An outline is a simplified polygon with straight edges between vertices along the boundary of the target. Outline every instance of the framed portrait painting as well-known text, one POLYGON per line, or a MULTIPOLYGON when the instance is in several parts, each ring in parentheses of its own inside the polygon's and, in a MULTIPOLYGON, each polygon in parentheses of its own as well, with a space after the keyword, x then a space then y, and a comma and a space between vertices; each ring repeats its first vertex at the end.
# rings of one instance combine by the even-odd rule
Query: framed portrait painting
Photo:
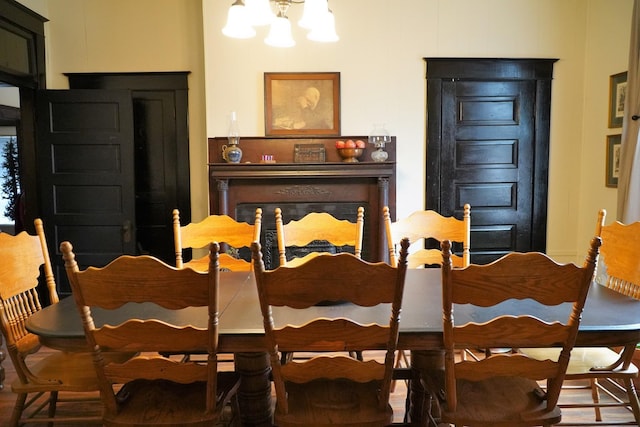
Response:
POLYGON ((265 136, 287 135, 292 136, 340 136, 340 74, 336 72, 326 72, 314 73, 264 73, 265 109, 265 136))
POLYGON ((617 128, 622 127, 624 112, 624 105, 626 96, 627 82, 627 71, 610 76, 609 113, 608 128, 617 128))
POLYGON ((608 187, 617 188, 618 182, 620 162, 621 134, 616 135, 607 135, 606 158, 606 186, 608 187))

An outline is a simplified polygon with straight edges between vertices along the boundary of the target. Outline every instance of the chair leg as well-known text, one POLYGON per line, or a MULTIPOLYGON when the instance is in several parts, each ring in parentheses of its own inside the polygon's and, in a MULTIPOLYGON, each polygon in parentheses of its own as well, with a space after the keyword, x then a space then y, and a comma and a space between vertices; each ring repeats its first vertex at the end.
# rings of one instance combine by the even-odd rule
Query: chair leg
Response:
MULTIPOLYGON (((56 413, 58 397, 58 392, 53 390, 50 394, 48 401, 48 415, 50 418, 54 418, 56 413)), ((48 422, 49 427, 53 427, 54 423, 50 422, 49 424, 48 422)))
POLYGON ((25 403, 28 394, 18 394, 16 398, 16 402, 15 402, 11 417, 10 424, 11 427, 18 427, 20 418, 24 409, 25 403))
MULTIPOLYGON (((394 369, 400 368, 401 366, 401 359, 400 355, 402 352, 402 350, 398 350, 396 354, 394 369)), ((391 394, 395 392, 396 384, 396 380, 392 380, 390 390, 391 394)))
MULTIPOLYGON (((595 377, 590 379, 590 384, 593 403, 596 404, 600 403, 600 399, 598 387, 597 382, 598 381, 595 377)), ((596 406, 594 407, 595 415, 595 421, 599 422, 603 420, 602 419, 600 407, 596 406)))
POLYGON ((636 423, 640 426, 640 405, 633 381, 627 378, 623 380, 628 396, 630 405, 632 409, 636 423))

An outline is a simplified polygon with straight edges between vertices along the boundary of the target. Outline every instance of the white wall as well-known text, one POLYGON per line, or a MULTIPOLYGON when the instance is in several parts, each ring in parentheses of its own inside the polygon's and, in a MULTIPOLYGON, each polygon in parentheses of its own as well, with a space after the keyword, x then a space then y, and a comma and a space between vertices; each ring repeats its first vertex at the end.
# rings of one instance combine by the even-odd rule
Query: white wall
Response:
POLYGON ((585 248, 595 228, 597 211, 604 207, 607 211, 606 223, 616 221, 617 207, 617 189, 605 187, 606 135, 621 134, 621 128, 608 129, 609 87, 609 76, 628 70, 629 42, 633 1, 622 2, 590 1, 587 24, 589 30, 587 34, 584 85, 583 89, 585 96, 582 121, 583 131, 582 141, 583 147, 582 154, 579 160, 581 165, 578 210, 582 213, 578 226, 579 239, 578 248, 585 248))
MULTIPOLYGON (((374 123, 383 122, 398 139, 398 216, 424 208, 424 183, 426 112, 424 57, 511 57, 558 58, 554 71, 552 108, 548 232, 548 253, 560 261, 582 261, 599 207, 607 208, 609 221, 615 217, 615 190, 604 187, 604 163, 605 135, 616 132, 607 128, 608 88, 609 76, 626 69, 632 0, 342 0, 330 0, 341 41, 326 45, 306 41, 301 31, 293 29, 298 45, 291 49, 274 49, 262 43, 266 29, 254 40, 230 40, 221 34, 230 0, 22 0, 40 7, 37 11, 51 20, 46 24, 48 81, 51 88, 67 88, 63 72, 189 71, 191 173, 193 218, 198 219, 208 212, 205 137, 225 136, 229 111, 238 111, 242 133, 250 137, 264 135, 263 72, 337 71, 341 73, 342 134, 367 134, 374 123)), ((295 26, 301 6, 292 6, 289 14, 295 26)))

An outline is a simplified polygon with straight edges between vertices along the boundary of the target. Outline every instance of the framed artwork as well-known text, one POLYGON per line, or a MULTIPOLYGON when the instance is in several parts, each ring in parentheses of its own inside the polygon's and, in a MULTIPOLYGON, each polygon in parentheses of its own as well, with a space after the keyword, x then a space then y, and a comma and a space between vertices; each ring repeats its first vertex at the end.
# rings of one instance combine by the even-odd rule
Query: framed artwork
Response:
POLYGON ((330 72, 314 73, 264 73, 265 109, 265 136, 272 136, 287 135, 292 136, 340 136, 340 72, 330 72))
POLYGON ((624 112, 624 104, 626 95, 627 83, 627 71, 610 76, 609 113, 608 128, 617 128, 622 127, 624 112))
POLYGON ((607 187, 617 188, 618 183, 620 160, 621 136, 620 134, 617 135, 607 135, 606 158, 606 179, 605 183, 607 187))

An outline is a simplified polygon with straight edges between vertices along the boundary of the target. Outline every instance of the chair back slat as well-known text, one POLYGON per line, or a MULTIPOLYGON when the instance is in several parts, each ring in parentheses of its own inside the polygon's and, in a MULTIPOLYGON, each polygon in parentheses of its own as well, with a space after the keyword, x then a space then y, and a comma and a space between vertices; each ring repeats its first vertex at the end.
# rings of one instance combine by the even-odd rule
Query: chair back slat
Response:
POLYGON ((166 358, 155 358, 148 360, 144 360, 137 357, 123 363, 118 363, 108 364, 104 366, 105 375, 109 378, 111 382, 119 384, 125 384, 132 381, 141 379, 150 380, 165 379, 176 383, 187 384, 199 381, 206 382, 208 379, 209 369, 207 365, 191 363, 187 364, 166 358))
POLYGON ((33 236, 24 231, 15 236, 0 232, 0 255, 3 265, 7 267, 0 270, 0 295, 3 299, 7 299, 20 293, 36 284, 40 275, 40 266, 44 264, 44 260, 37 236, 33 236))
POLYGON ((360 361, 351 357, 338 355, 327 357, 323 359, 316 358, 304 363, 289 362, 281 367, 281 374, 284 381, 289 381, 295 383, 303 383, 312 381, 319 378, 334 379, 345 378, 344 372, 349 372, 348 378, 354 381, 362 383, 378 380, 383 381, 385 372, 385 364, 374 360, 360 361))
POLYGON ((471 323, 455 328, 453 332, 456 344, 465 348, 485 348, 482 346, 489 346, 489 348, 503 348, 511 346, 516 348, 536 346, 549 347, 557 343, 566 341, 568 333, 566 326, 558 322, 550 323, 544 322, 537 318, 524 315, 516 316, 507 315, 497 317, 490 321, 481 324, 471 323), (544 334, 540 334, 541 329, 547 330, 544 334))
POLYGON ((272 271, 268 271, 261 275, 261 281, 264 285, 264 298, 268 304, 277 306, 288 305, 297 308, 303 308, 315 305, 323 301, 352 301, 360 305, 369 306, 382 302, 392 303, 395 294, 397 278, 397 270, 384 263, 372 263, 364 262, 353 256, 340 256, 349 254, 338 254, 333 257, 317 257, 306 262, 312 264, 312 268, 302 269, 288 267, 282 267, 272 271), (376 270, 377 275, 376 280, 371 280, 370 271, 376 270), (325 284, 330 277, 336 285, 330 287, 325 284))
POLYGON ((601 255, 603 261, 606 266, 607 286, 623 294, 639 299, 640 297, 640 262, 638 262, 638 255, 640 252, 640 221, 625 225, 617 221, 603 227, 601 231, 602 242, 601 255))
POLYGON ((159 321, 132 319, 124 322, 116 327, 106 325, 94 331, 95 342, 105 350, 117 349, 129 352, 151 351, 160 353, 165 352, 193 351, 206 352, 209 332, 206 328, 195 328, 191 326, 186 326, 179 328, 159 321))
POLYGON ((456 377, 476 381, 484 380, 488 378, 503 376, 516 376, 527 377, 539 381, 558 376, 558 364, 550 360, 541 361, 529 358, 525 356, 517 354, 511 355, 497 354, 478 361, 459 362, 456 367, 456 377))
POLYGON ((209 279, 207 274, 190 269, 178 269, 163 263, 159 264, 155 258, 124 255, 117 258, 108 265, 100 268, 90 267, 78 274, 83 284, 83 298, 87 306, 97 306, 109 309, 113 309, 132 302, 140 303, 149 301, 170 309, 177 309, 192 306, 206 306, 209 302, 209 279))
POLYGON ((317 240, 326 242, 337 247, 346 246, 353 246, 355 256, 361 258, 364 227, 364 208, 359 206, 356 216, 356 221, 340 220, 325 212, 310 212, 299 220, 293 220, 285 224, 280 207, 275 209, 276 228, 280 265, 296 266, 316 256, 321 252, 312 252, 303 257, 287 260, 286 253, 286 247, 304 247, 317 240))
POLYGON ((320 319, 302 327, 287 326, 274 331, 275 338, 281 351, 298 351, 302 349, 309 351, 344 351, 348 349, 362 350, 366 348, 371 348, 372 344, 377 342, 377 348, 382 349, 386 348, 389 335, 389 326, 375 325, 363 325, 345 318, 337 319, 320 319), (331 339, 327 339, 326 330, 331 330, 332 335, 331 339))
POLYGON ((548 257, 530 253, 511 253, 497 262, 486 265, 471 265, 464 270, 454 270, 450 271, 451 279, 457 284, 452 290, 452 303, 465 304, 472 303, 479 306, 489 306, 497 304, 508 299, 525 299, 530 298, 542 304, 549 305, 556 305, 563 302, 576 300, 583 290, 585 280, 590 280, 592 272, 571 264, 560 265, 548 257), (553 283, 563 283, 562 287, 555 288, 548 286, 549 280, 553 283), (516 279, 519 286, 512 286, 516 279))

